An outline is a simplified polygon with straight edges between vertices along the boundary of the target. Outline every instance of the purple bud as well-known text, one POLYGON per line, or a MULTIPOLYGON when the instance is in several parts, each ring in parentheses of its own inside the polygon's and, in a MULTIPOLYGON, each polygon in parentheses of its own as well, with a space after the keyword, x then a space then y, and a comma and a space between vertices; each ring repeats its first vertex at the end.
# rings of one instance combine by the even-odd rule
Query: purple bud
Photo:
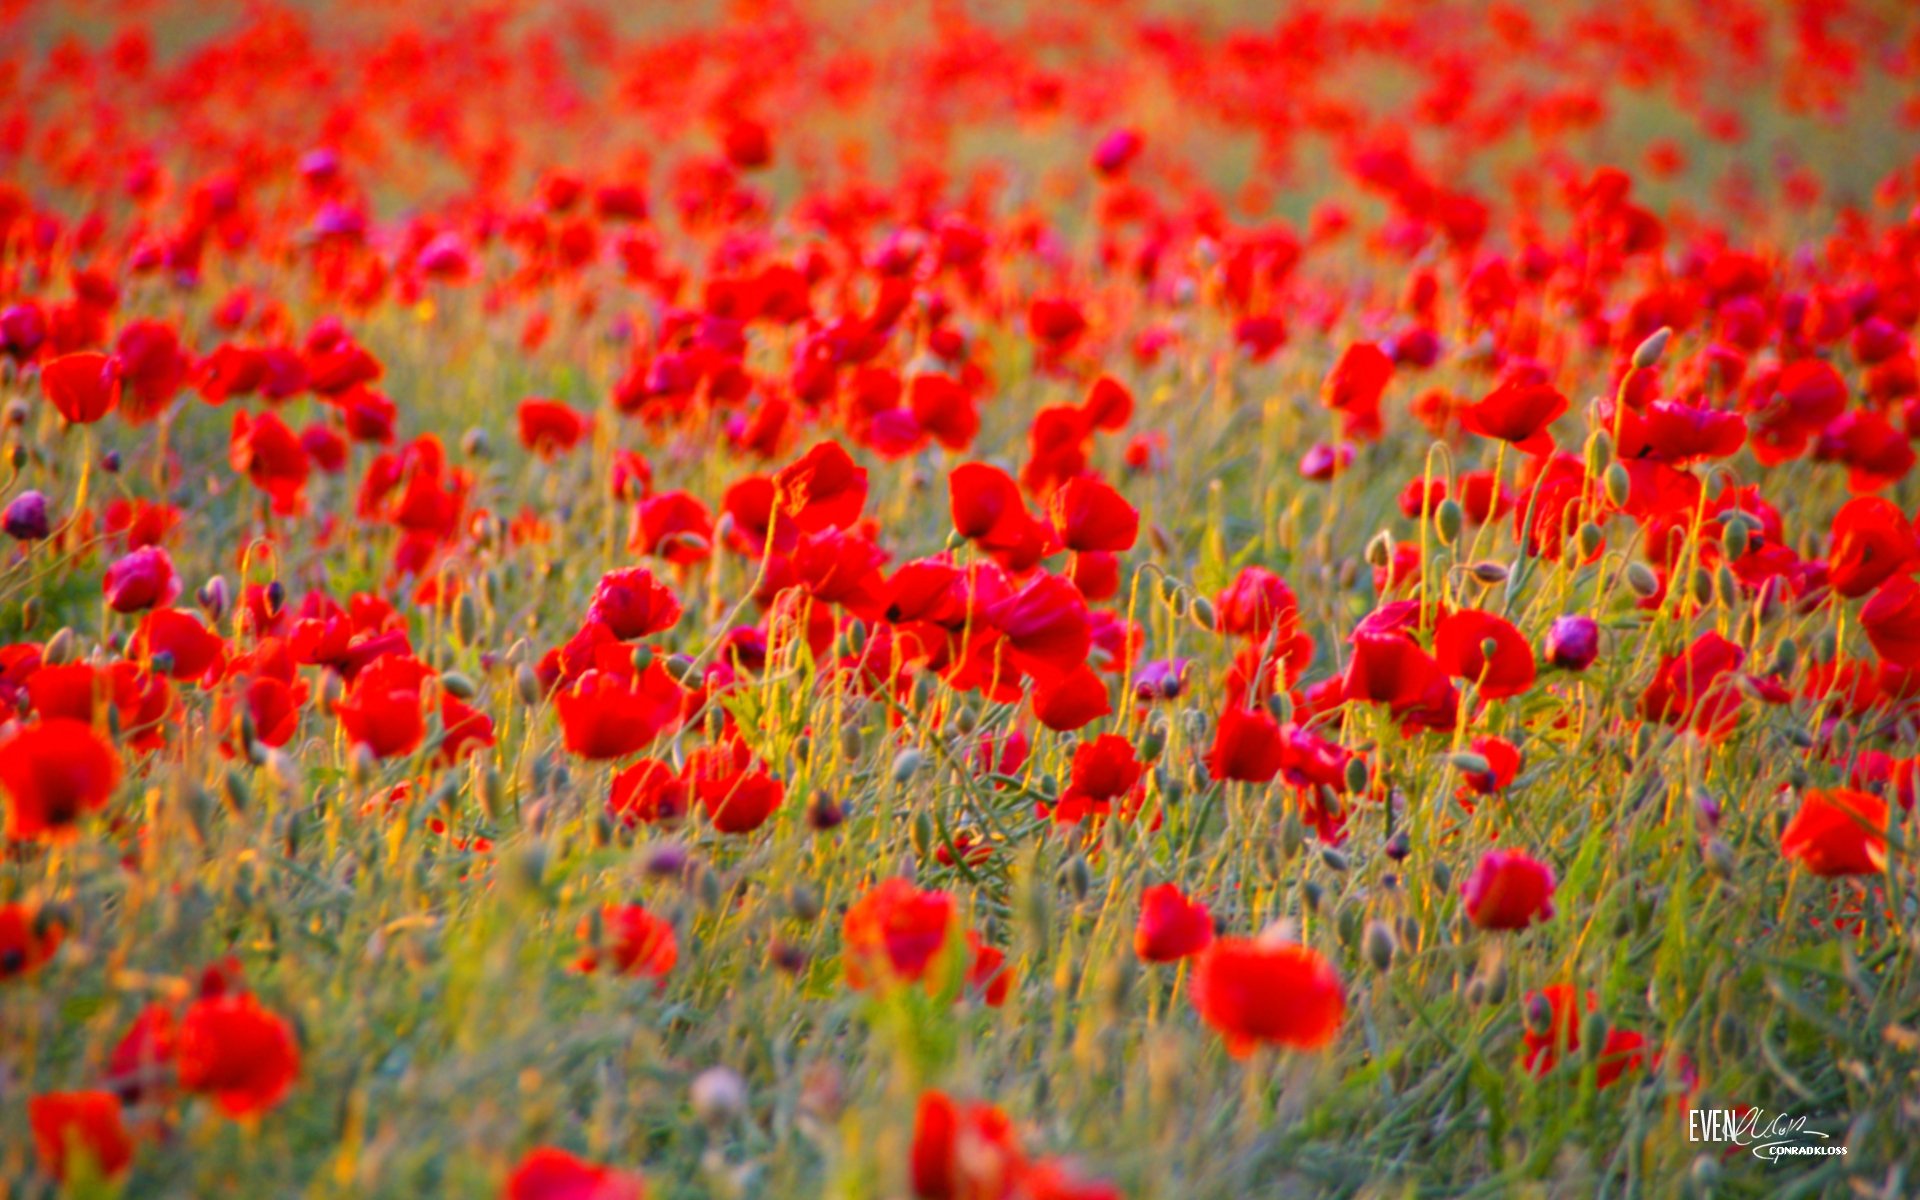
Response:
POLYGON ((1566 670, 1583 671, 1595 661, 1599 648, 1599 632, 1597 624, 1592 618, 1582 615, 1566 615, 1555 620, 1548 633, 1545 650, 1548 661, 1555 666, 1566 670))
POLYGON ((47 500, 43 493, 36 490, 28 490, 16 497, 7 507, 4 514, 4 527, 6 532, 18 541, 35 541, 47 538, 51 532, 47 500))

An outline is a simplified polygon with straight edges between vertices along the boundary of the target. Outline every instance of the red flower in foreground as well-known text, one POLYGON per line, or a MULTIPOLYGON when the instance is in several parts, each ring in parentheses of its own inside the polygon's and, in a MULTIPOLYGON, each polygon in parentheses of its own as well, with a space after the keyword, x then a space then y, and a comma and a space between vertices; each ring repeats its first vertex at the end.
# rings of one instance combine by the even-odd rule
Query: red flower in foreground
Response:
POLYGON ((643 673, 591 670, 557 693, 554 700, 562 725, 568 750, 589 760, 619 759, 642 750, 678 720, 683 694, 657 661, 643 673))
POLYGON ((1556 882, 1551 868, 1523 852, 1511 850, 1495 850, 1486 854, 1461 889, 1470 919, 1480 928, 1495 930, 1516 930, 1551 918, 1554 912, 1552 897, 1556 882))
POLYGON ((644 1180, 637 1174, 589 1163, 557 1148, 539 1147, 525 1154, 504 1185, 501 1200, 644 1200, 644 1180))
POLYGON ((1478 684, 1479 695, 1490 700, 1524 694, 1534 683, 1536 672, 1532 649, 1522 634, 1502 617, 1476 610, 1461 610, 1444 617, 1436 628, 1434 658, 1447 674, 1478 684))
POLYGON ((1152 886, 1142 891, 1141 911, 1134 938, 1136 954, 1145 961, 1161 963, 1176 961, 1201 953, 1214 941, 1213 919, 1205 905, 1187 898, 1177 886, 1169 883, 1152 886))
POLYGON ((180 1085, 189 1092, 210 1094, 223 1113, 236 1118, 255 1116, 274 1108, 288 1095, 300 1071, 300 1056, 291 1027, 284 1019, 262 1006, 250 993, 236 992, 200 998, 187 1009, 178 1033, 177 1058, 180 1085))
POLYGON ((37 969, 51 959, 63 939, 64 929, 49 913, 19 903, 0 904, 0 983, 19 978, 37 969))
POLYGON ((1284 744, 1278 724, 1264 712, 1229 706, 1221 714, 1206 761, 1207 768, 1215 779, 1259 783, 1269 782, 1278 774, 1284 762, 1284 744))
POLYGON ((107 1091, 78 1091, 38 1095, 28 1101, 28 1120, 37 1154, 45 1171, 63 1183, 75 1172, 77 1157, 86 1159, 89 1173, 94 1179, 119 1177, 132 1164, 135 1146, 123 1124, 120 1098, 107 1091))
POLYGON ((677 623, 682 613, 682 606, 672 590, 643 566, 608 571, 597 584, 588 611, 588 619, 605 624, 618 640, 629 641, 665 631, 677 623))
POLYGON ((1216 940, 1200 958, 1191 985, 1191 997, 1204 1022, 1224 1036, 1230 1055, 1246 1058, 1260 1044, 1274 1044, 1298 1050, 1322 1049, 1336 1038, 1347 1006, 1341 981, 1325 958, 1308 947, 1282 941, 1228 938, 1216 940))
POLYGON ((958 1104, 941 1092, 931 1091, 922 1094, 916 1113, 910 1156, 910 1170, 913 1195, 920 1200, 999 1200, 1009 1196, 1025 1165, 1012 1122, 998 1107, 985 1103, 958 1104))
POLYGON ((416 660, 403 655, 391 654, 383 656, 361 671, 335 711, 352 741, 367 747, 377 759, 406 755, 418 748, 424 738, 426 726, 420 694, 429 669, 416 660))
POLYGON ((112 746, 87 722, 57 717, 18 727, 0 742, 0 789, 8 796, 4 835, 13 840, 58 840, 73 837, 78 819, 105 806, 120 781, 121 763, 112 746))
POLYGON ((1900 576, 1888 580, 1862 607, 1860 614, 1862 627, 1876 652, 1889 663, 1908 668, 1920 666, 1920 587, 1911 578, 1900 576))
POLYGON ((848 909, 843 919, 843 961, 849 986, 861 991, 879 981, 915 982, 923 978, 947 943, 956 922, 952 897, 943 891, 919 889, 904 879, 888 878, 870 890, 848 909))
POLYGON ((678 960, 677 943, 672 924, 636 904, 606 905, 600 911, 598 940, 594 939, 592 918, 583 919, 577 934, 585 944, 575 967, 586 974, 596 971, 603 963, 616 973, 631 976, 652 976, 661 987, 678 960))
POLYGON ((558 401, 540 398, 523 400, 517 411, 519 437, 523 446, 544 458, 553 458, 576 447, 592 428, 592 418, 558 401))
POLYGON ((1858 497, 1843 505, 1833 520, 1828 563, 1829 580, 1835 591, 1848 599, 1864 596, 1920 560, 1920 540, 1903 512, 1892 502, 1880 497, 1858 497))
POLYGON ((1883 874, 1886 868, 1888 807, 1885 800, 1870 793, 1843 788, 1807 791, 1800 808, 1781 833, 1781 855, 1801 862, 1812 874, 1826 877, 1883 874))
POLYGON ((1461 423, 1468 431, 1512 444, 1525 453, 1537 455, 1549 453, 1554 445, 1547 428, 1569 408, 1566 398, 1549 385, 1534 383, 1508 383, 1461 412, 1461 423))
POLYGON ((90 424, 100 421, 118 405, 121 391, 120 375, 107 355, 94 352, 67 354, 48 362, 42 370, 42 387, 47 399, 67 421, 77 424, 90 424))

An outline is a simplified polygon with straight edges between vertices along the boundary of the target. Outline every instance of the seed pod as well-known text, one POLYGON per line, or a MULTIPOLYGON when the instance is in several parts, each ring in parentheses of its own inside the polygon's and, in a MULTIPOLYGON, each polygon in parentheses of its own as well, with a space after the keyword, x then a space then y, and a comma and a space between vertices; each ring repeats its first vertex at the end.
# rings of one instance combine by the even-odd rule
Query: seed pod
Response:
POLYGON ((1582 559, 1592 559, 1599 554, 1604 545, 1604 532, 1599 526, 1591 522, 1583 522, 1577 531, 1577 540, 1582 559))
POLYGON ((1435 532, 1443 545, 1452 546, 1460 534, 1464 523, 1464 510, 1458 502, 1449 497, 1441 502, 1434 515, 1435 532))
POLYGON ((895 757, 891 771, 891 777, 895 785, 903 785, 912 779, 925 761, 925 755, 916 748, 909 747, 900 751, 895 757))
POLYGON ((1383 973, 1390 969, 1397 947, 1395 937, 1389 925, 1384 921, 1376 919, 1367 923, 1363 941, 1364 955, 1377 971, 1383 973))
POLYGON ((785 894, 785 901, 790 917, 805 923, 811 923, 819 917, 822 908, 819 895, 812 887, 803 882, 796 882, 788 888, 785 894))
POLYGON ((538 707, 543 699, 543 692, 538 676, 529 665, 522 663, 517 668, 515 674, 516 690, 523 704, 530 708, 538 707))
POLYGON ((1608 466, 1603 477, 1604 494, 1609 502, 1617 509, 1625 506, 1631 494, 1631 479, 1626 467, 1616 460, 1608 466))
POLYGON ((1197 626, 1206 631, 1213 631, 1216 627, 1216 613, 1212 602, 1203 596, 1194 596, 1191 603, 1190 615, 1197 626))
POLYGON ((460 643, 465 646, 473 646, 478 638, 481 617, 478 604, 471 592, 462 592, 456 605, 455 631, 460 643))
POLYGON ((1092 878, 1090 868, 1085 858, 1077 853, 1069 858, 1063 871, 1067 885, 1077 901, 1084 901, 1090 892, 1092 884, 1092 878))
POLYGON ((1655 572, 1644 563, 1635 561, 1629 564, 1625 571, 1625 579, 1630 589, 1643 598, 1651 598, 1660 591, 1660 582, 1655 572))
POLYGON ((1377 568, 1386 568, 1392 564, 1394 552, 1394 540, 1388 531, 1383 530, 1375 534, 1366 547, 1365 558, 1368 565, 1377 568))
POLYGON ((441 676, 441 683, 445 690, 456 699, 464 701, 473 699, 477 692, 477 687, 472 679, 463 673, 455 671, 448 671, 441 676))
POLYGON ((1349 793, 1365 793, 1369 782, 1369 769, 1367 760, 1361 755, 1356 754, 1346 762, 1344 770, 1345 785, 1349 793))
POLYGON ((77 639, 71 628, 61 627, 42 647, 40 658, 43 666, 56 666, 65 665, 73 661, 77 651, 77 639))
POLYGON ((1646 370, 1658 365, 1674 331, 1669 327, 1663 326, 1644 340, 1635 350, 1632 357, 1632 364, 1636 369, 1646 370))

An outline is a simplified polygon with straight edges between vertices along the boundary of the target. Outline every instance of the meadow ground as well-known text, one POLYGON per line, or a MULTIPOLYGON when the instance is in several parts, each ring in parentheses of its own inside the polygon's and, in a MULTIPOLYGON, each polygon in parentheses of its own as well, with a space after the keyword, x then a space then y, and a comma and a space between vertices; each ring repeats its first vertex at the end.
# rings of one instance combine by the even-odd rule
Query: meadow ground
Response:
POLYGON ((1272 1196, 1912 1196, 1920 1181, 1920 936, 1914 846, 1920 630, 1914 439, 1920 438, 1920 19, 1902 3, 1008 3, 454 4, 27 1, 0 6, 0 509, 0 1196, 1197 1200, 1272 1196))

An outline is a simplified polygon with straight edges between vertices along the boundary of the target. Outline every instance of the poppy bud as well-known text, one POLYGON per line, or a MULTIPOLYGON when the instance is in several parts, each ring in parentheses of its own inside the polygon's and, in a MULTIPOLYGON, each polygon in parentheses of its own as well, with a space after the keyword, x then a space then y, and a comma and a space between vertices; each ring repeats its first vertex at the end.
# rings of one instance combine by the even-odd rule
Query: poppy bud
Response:
POLYGON ((225 774, 223 791, 230 813, 237 818, 244 816, 252 804, 252 790, 247 780, 237 769, 229 768, 225 774))
POLYGON ((1617 508, 1625 507, 1631 492, 1631 479, 1625 467, 1616 461, 1609 465, 1604 474, 1604 493, 1608 501, 1617 508))
POLYGON ((1157 726, 1148 730, 1141 742, 1139 755, 1142 763, 1151 763, 1157 760, 1164 750, 1167 736, 1164 728, 1157 726))
POLYGON ((690 689, 698 687, 701 681, 701 674, 695 659, 689 655, 683 653, 670 656, 663 665, 666 672, 679 685, 690 689))
POLYGON ((1346 762, 1344 773, 1346 788, 1351 793, 1361 793, 1366 790, 1369 780, 1369 771, 1366 759, 1359 755, 1355 755, 1346 762))
POLYGON ((1528 997, 1523 1007, 1523 1020, 1526 1031, 1539 1038, 1547 1038, 1552 1034, 1554 1014, 1552 1004, 1544 994, 1536 992, 1528 997))
POLYGON ((1092 880, 1090 868, 1085 858, 1078 853, 1069 858, 1064 870, 1064 875, 1067 885, 1077 900, 1084 901, 1091 890, 1092 880))
POLYGON ((1587 1013, 1583 1021, 1580 1036, 1581 1040, 1580 1051, 1592 1057, 1597 1057, 1605 1051, 1608 1040, 1608 1029, 1605 1015, 1596 1010, 1587 1013))
POLYGON ((1634 562, 1628 565, 1625 572, 1625 578, 1630 589, 1643 598, 1650 598, 1659 592, 1660 584, 1656 573, 1644 563, 1634 562))
POLYGON ((1325 893, 1324 887, 1316 880, 1309 879, 1302 885, 1302 900, 1309 912, 1318 912, 1325 893))
POLYGON ((1203 629, 1211 631, 1215 628, 1216 612, 1212 602, 1204 596, 1197 596, 1192 599, 1191 612, 1194 622, 1203 629))
POLYGON ((487 765, 481 773, 480 784, 477 790, 484 810, 489 820, 495 823, 499 822, 505 809, 506 798, 503 779, 497 768, 487 765))
POLYGON ((1797 666, 1798 652, 1797 643, 1790 637, 1786 637, 1778 644, 1770 671, 1771 674, 1785 678, 1791 677, 1797 666))
POLYGON ((1749 546, 1749 530, 1745 522, 1728 521, 1724 528, 1722 535, 1722 543, 1726 553, 1731 558, 1740 558, 1747 553, 1749 546))
POLYGON ((1482 584, 1493 585, 1504 583, 1509 577, 1508 568, 1503 564, 1483 560, 1470 566, 1470 572, 1475 579, 1482 584))
POLYGON ((23 491, 6 506, 3 520, 5 532, 18 541, 35 541, 47 538, 51 530, 47 499, 44 494, 36 490, 23 491))
POLYGON ((1386 922, 1377 919, 1367 922, 1363 943, 1365 956, 1377 971, 1384 973, 1390 968, 1396 949, 1396 940, 1390 927, 1386 922))
POLYGON ((480 615, 478 605, 471 592, 462 592, 456 606, 455 620, 456 634, 460 643, 466 646, 474 645, 478 637, 480 625, 480 615))
POLYGON ((1392 564, 1394 551, 1394 541, 1389 531, 1381 530, 1371 539, 1366 548, 1365 559, 1369 566, 1377 568, 1386 568, 1392 564))
POLYGON ((101 455, 100 465, 103 472, 109 475, 117 475, 122 468, 122 457, 119 451, 115 449, 109 449, 101 455))
POLYGON ((8 401, 4 411, 4 418, 7 425, 13 427, 19 427, 24 426, 30 414, 29 406, 24 399, 16 397, 8 401))
POLYGON ((916 853, 923 858, 931 854, 936 835, 934 823, 931 817, 924 809, 915 814, 911 824, 911 836, 916 853))
POLYGON ((1439 505, 1434 518, 1436 531, 1442 544, 1452 546, 1460 533, 1464 522, 1464 510, 1458 502, 1449 497, 1439 505))
POLYGON ((1445 862, 1435 862, 1432 867, 1431 876, 1436 887, 1443 891, 1449 890, 1451 882, 1451 870, 1445 862))
POLYGON ((70 628, 64 626, 46 641, 41 652, 41 663, 48 667, 64 665, 73 660, 77 649, 75 636, 70 628))
POLYGON ((471 459, 480 460, 491 457, 492 450, 490 436, 484 428, 476 426, 468 429, 464 434, 461 441, 462 453, 471 459))
POLYGON ((1644 340, 1635 350, 1632 357, 1632 364, 1634 368, 1642 370, 1650 369, 1659 363, 1673 333, 1670 327, 1663 326, 1644 340))
POLYGON ((1102 970, 1099 981, 1101 999, 1106 1012, 1116 1019, 1124 1015, 1129 997, 1137 977, 1137 961, 1134 956, 1122 954, 1111 959, 1102 970))
POLYGON ((1569 614, 1556 618, 1549 630, 1545 647, 1545 656, 1551 664, 1564 670, 1583 671, 1597 659, 1599 632, 1598 625, 1592 618, 1578 614, 1569 614))
POLYGON ((441 677, 442 686, 453 697, 460 700, 471 700, 477 693, 477 688, 472 679, 458 671, 447 671, 441 677))
POLYGON ((1591 522, 1584 522, 1579 527, 1577 537, 1582 558, 1590 559, 1597 556, 1604 544, 1604 533, 1599 526, 1591 522))
POLYGON ((538 676, 530 666, 522 662, 516 670, 515 677, 516 690, 523 704, 530 708, 539 706, 543 697, 542 689, 538 676))
POLYGON ((1280 846, 1284 859, 1290 860, 1299 854, 1305 843, 1305 828, 1297 814, 1290 811, 1280 827, 1280 846))
POLYGON ((1455 769, 1467 775, 1482 776, 1487 775, 1491 770, 1491 764, 1484 755, 1469 750, 1448 754, 1448 761, 1455 769))
POLYGON ((924 753, 915 748, 908 747, 899 752, 894 760, 890 774, 895 785, 903 785, 912 779, 925 761, 924 753))
POLYGON ((1396 830, 1384 845, 1384 852, 1390 860, 1397 862, 1404 861, 1411 853, 1410 839, 1405 830, 1396 830))

